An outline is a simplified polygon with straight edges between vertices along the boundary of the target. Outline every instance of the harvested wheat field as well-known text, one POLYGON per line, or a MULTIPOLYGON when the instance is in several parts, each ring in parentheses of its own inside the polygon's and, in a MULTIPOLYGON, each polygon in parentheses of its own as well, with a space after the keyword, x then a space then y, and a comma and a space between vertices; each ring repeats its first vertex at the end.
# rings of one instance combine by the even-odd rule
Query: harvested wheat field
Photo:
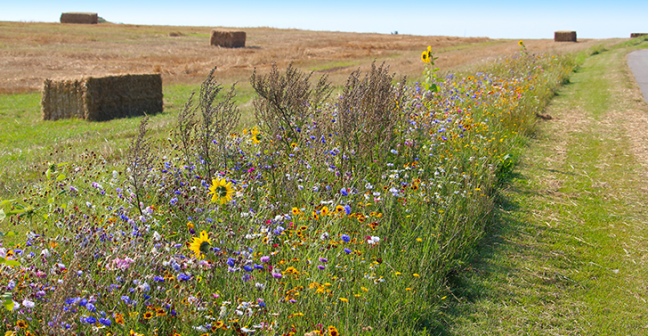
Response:
MULTIPOLYGON (((238 81, 246 84, 254 68, 267 69, 275 62, 282 68, 292 62, 299 68, 328 74, 334 83, 341 84, 350 72, 360 67, 368 67, 372 60, 385 61, 391 66, 390 71, 417 79, 423 70, 419 59, 422 50, 431 44, 439 68, 456 70, 520 51, 516 40, 497 40, 481 37, 462 38, 458 37, 370 34, 263 28, 242 28, 247 34, 246 47, 233 49, 220 48, 209 45, 211 29, 232 29, 219 27, 144 26, 102 23, 94 25, 64 25, 57 23, 0 22, 0 93, 39 91, 45 79, 75 76, 96 76, 154 72, 161 73, 165 85, 182 83, 199 84, 214 66, 218 66, 217 76, 222 83, 238 81)), ((550 36, 543 40, 524 40, 530 52, 547 53, 561 53, 584 49, 596 44, 614 43, 619 40, 583 40, 573 44, 555 43, 550 36)))

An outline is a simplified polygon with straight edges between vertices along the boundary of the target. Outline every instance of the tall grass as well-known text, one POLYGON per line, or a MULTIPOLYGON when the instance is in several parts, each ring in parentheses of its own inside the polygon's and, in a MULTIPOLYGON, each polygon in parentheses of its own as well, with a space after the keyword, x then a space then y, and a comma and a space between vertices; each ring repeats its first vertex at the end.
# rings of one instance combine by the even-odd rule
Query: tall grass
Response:
MULTIPOLYGON (((7 309, 0 311, 0 321, 9 330, 49 334, 75 333, 170 335, 216 334, 309 335, 403 335, 426 334, 436 327, 446 275, 461 265, 483 233, 493 203, 490 196, 498 181, 509 172, 518 140, 533 128, 536 112, 540 111, 575 67, 570 57, 538 56, 523 52, 469 76, 450 75, 433 81, 439 91, 426 91, 421 85, 400 80, 395 86, 386 66, 374 65, 368 73, 352 73, 340 95, 330 97, 325 77, 312 87, 306 75, 293 68, 255 75, 257 126, 235 133, 212 118, 193 118, 182 112, 177 135, 157 143, 147 138, 144 123, 130 153, 146 152, 144 160, 133 158, 123 169, 109 170, 103 157, 89 152, 75 162, 52 164, 39 182, 2 204, 4 233, 18 225, 29 230, 25 237, 14 237, 0 249, 2 285, 7 309), (150 151, 138 151, 138 143, 146 143, 150 151), (205 150, 205 135, 214 148, 205 150), (204 157, 212 149, 217 160, 204 157), (137 162, 153 162, 149 170, 137 162)), ((229 100, 211 80, 198 96, 229 100)), ((236 119, 237 109, 227 109, 228 118, 236 119)))

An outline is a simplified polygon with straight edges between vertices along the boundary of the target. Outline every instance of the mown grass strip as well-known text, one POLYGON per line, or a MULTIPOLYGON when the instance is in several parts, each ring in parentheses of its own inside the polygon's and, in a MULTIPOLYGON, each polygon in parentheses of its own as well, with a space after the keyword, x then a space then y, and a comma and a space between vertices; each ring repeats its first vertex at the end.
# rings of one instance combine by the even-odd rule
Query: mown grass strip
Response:
POLYGON ((646 104, 634 99, 630 92, 638 90, 627 84, 634 79, 627 72, 624 56, 631 50, 647 46, 639 41, 633 41, 617 48, 597 53, 586 59, 580 70, 554 100, 549 112, 555 119, 541 127, 512 178, 510 186, 501 192, 495 221, 470 268, 456 274, 453 294, 456 299, 449 306, 446 333, 461 335, 503 334, 528 334, 642 335, 646 333, 648 310, 645 286, 648 280, 645 256, 648 251, 648 224, 645 195, 645 158, 638 154, 640 146, 631 128, 645 126, 646 104))

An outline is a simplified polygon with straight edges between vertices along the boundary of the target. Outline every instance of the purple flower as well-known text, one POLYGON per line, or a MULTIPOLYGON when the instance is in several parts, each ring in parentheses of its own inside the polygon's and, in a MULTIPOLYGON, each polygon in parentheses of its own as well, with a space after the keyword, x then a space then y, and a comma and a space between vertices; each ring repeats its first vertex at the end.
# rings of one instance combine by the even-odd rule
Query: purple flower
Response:
POLYGON ((81 299, 78 303, 79 306, 86 306, 88 302, 88 300, 84 298, 85 299, 81 299))
POLYGON ((250 272, 254 269, 250 266, 248 265, 246 265, 243 267, 245 271, 250 272))
POLYGON ((349 242, 350 240, 350 236, 346 234, 343 234, 342 233, 341 238, 344 242, 349 242))
POLYGON ((170 202, 171 205, 176 205, 178 201, 179 200, 175 197, 171 199, 170 202))
POLYGON ((88 323, 89 324, 93 324, 97 322, 96 318, 92 316, 88 316, 90 317, 85 318, 84 322, 88 323))
POLYGON ((349 254, 353 251, 347 248, 345 248, 344 251, 345 253, 349 254))
POLYGON ((324 265, 318 265, 318 267, 317 265, 318 269, 323 270, 326 268, 324 265))
POLYGON ((87 310, 91 312, 95 312, 96 311, 96 307, 91 303, 87 303, 86 308, 87 310))
POLYGON ((228 258, 227 262, 226 262, 228 266, 233 267, 234 267, 235 263, 235 260, 232 258, 228 258))
POLYGON ((187 281, 191 279, 191 275, 187 274, 180 273, 177 277, 178 281, 187 281))
POLYGON ((348 204, 344 206, 345 211, 347 215, 350 215, 351 213, 351 208, 348 204))
POLYGON ((340 193, 344 196, 348 196, 348 192, 347 192, 346 188, 341 188, 340 193))
POLYGON ((328 261, 328 259, 321 257, 319 259, 320 262, 327 263, 328 261))
POLYGON ((155 276, 153 279, 154 281, 159 282, 164 282, 164 278, 159 276, 155 276))
POLYGON ((272 275, 274 278, 282 278, 282 274, 281 273, 277 273, 273 272, 272 275))
POLYGON ((101 318, 100 317, 99 322, 102 324, 108 327, 111 325, 111 320, 107 318, 101 318))
POLYGON ((262 256, 260 259, 260 261, 266 263, 270 261, 270 257, 268 256, 262 256))

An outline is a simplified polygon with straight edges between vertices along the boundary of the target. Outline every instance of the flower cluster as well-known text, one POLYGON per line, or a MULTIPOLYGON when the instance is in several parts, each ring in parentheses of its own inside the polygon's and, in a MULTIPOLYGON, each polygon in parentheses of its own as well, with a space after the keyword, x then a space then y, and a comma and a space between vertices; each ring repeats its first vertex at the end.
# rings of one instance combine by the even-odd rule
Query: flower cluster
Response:
MULTIPOLYGON (((110 335, 212 335, 223 334, 292 335, 390 334, 431 323, 439 306, 444 274, 455 267, 459 256, 483 234, 483 216, 490 204, 489 191, 510 158, 511 140, 529 128, 540 97, 547 95, 572 69, 566 58, 525 55, 502 61, 488 70, 467 77, 450 75, 430 80, 435 89, 416 83, 403 86, 388 139, 360 139, 360 146, 347 146, 352 127, 344 123, 355 110, 344 104, 342 96, 309 107, 309 117, 265 135, 257 126, 240 134, 226 134, 210 142, 219 148, 220 166, 198 153, 188 153, 172 139, 157 151, 153 168, 144 174, 143 193, 133 187, 125 168, 112 167, 98 155, 87 154, 77 162, 49 171, 43 181, 19 195, 26 203, 3 203, 3 207, 30 209, 5 220, 27 230, 12 237, 4 236, 0 248, 0 288, 4 302, 0 323, 11 335, 80 333, 110 335), (388 150, 380 153, 375 148, 388 145, 388 150)), ((429 49, 421 55, 424 62, 434 61, 429 49)), ((356 123, 371 122, 357 117, 356 123)))

